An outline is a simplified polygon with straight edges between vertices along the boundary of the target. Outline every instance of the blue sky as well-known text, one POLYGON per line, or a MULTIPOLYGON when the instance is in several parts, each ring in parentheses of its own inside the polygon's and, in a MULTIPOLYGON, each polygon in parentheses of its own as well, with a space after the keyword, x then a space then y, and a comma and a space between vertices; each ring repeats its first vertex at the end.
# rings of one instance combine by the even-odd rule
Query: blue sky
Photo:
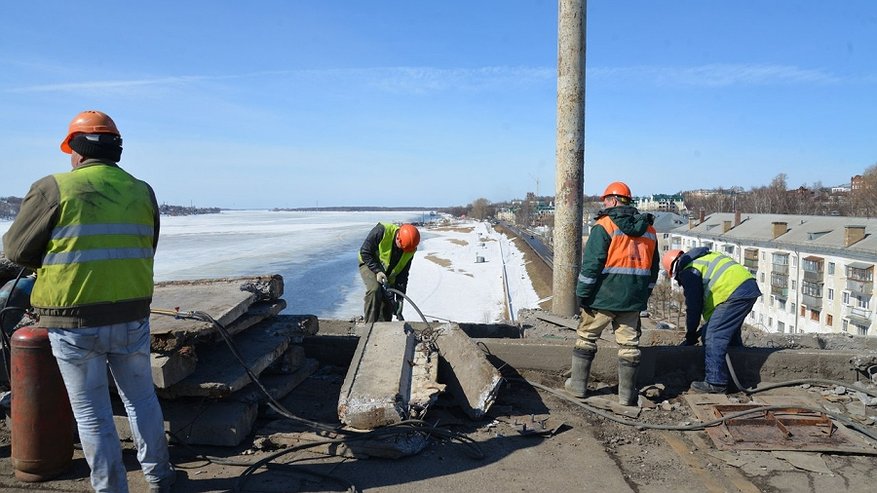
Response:
MULTIPOLYGON (((36 178, 69 169, 69 159, 57 149, 71 118, 82 109, 100 109, 114 117, 126 141, 121 166, 152 184, 161 203, 246 208, 363 205, 390 206, 442 206, 466 204, 481 196, 496 202, 525 196, 526 192, 554 195, 555 144, 557 1, 534 0, 413 2, 409 1, 186 1, 116 2, 93 0, 86 3, 54 1, 17 2, 5 8, 0 43, 0 147, 5 151, 0 196, 23 196, 36 178)), ((637 195, 736 185, 746 188, 766 184, 779 173, 787 173, 789 186, 844 183, 877 160, 877 3, 871 1, 588 1, 585 164, 585 193, 598 194, 609 181, 625 180, 637 195)))

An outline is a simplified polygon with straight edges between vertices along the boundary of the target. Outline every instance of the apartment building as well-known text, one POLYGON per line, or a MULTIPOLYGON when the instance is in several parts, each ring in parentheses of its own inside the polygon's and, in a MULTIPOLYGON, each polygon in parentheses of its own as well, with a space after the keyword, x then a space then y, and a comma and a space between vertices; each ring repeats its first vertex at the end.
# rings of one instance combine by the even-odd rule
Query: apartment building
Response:
POLYGON ((688 224, 671 230, 670 247, 685 250, 699 246, 704 246, 727 255, 748 268, 756 278, 763 295, 753 308, 746 322, 771 332, 786 333, 842 332, 858 335, 877 335, 873 306, 874 267, 877 262, 877 219, 851 217, 762 214, 718 213, 701 218, 691 218, 688 224))
POLYGON ((683 211, 685 208, 683 195, 679 194, 674 195, 660 194, 634 198, 634 205, 642 212, 649 212, 656 211, 677 213, 683 211))

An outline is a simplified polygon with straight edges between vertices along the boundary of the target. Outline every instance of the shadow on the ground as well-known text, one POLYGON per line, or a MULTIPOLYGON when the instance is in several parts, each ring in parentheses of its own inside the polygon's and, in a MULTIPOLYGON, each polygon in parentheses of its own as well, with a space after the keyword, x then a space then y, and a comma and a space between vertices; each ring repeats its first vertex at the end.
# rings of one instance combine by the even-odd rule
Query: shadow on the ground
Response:
MULTIPOLYGON (((493 464, 518 451, 536 446, 569 427, 545 431, 531 425, 550 412, 539 393, 509 366, 502 370, 505 380, 495 404, 483 418, 475 420, 469 418, 446 396, 441 397, 423 419, 464 437, 463 441, 433 439, 425 450, 416 455, 399 459, 356 459, 322 456, 306 452, 285 456, 279 461, 287 462, 307 457, 307 464, 296 463, 286 466, 262 468, 249 478, 241 491, 287 492, 298 491, 346 491, 342 484, 327 478, 336 478, 356 486, 358 491, 433 479, 478 469, 493 464)), ((172 458, 178 467, 188 471, 188 476, 175 491, 233 491, 244 467, 227 466, 221 471, 210 470, 218 467, 192 455, 196 449, 198 453, 241 463, 252 461, 265 455, 240 455, 253 445, 248 441, 235 449, 172 446, 172 458), (197 470, 204 468, 203 476, 197 470)), ((281 402, 292 412, 303 418, 338 427, 337 402, 343 376, 321 373, 307 380, 281 402)))

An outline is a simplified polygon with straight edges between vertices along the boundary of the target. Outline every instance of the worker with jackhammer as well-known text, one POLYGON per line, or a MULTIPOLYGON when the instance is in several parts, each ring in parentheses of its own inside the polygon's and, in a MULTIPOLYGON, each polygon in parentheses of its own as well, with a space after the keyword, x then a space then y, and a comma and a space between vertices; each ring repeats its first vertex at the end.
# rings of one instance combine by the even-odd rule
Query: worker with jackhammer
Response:
POLYGON ((725 359, 728 346, 742 346, 741 326, 761 293, 755 278, 748 269, 727 256, 710 250, 705 247, 698 247, 685 252, 677 249, 666 252, 662 258, 662 267, 669 277, 682 286, 686 302, 686 336, 681 345, 696 345, 699 337, 704 344, 705 380, 691 383, 690 390, 697 393, 726 393, 729 377, 725 359), (706 322, 700 329, 701 315, 706 322))
POLYGON ((638 404, 637 374, 640 361, 639 339, 640 335, 640 312, 646 309, 648 299, 657 281, 659 270, 659 257, 657 249, 657 238, 652 214, 641 214, 631 204, 632 198, 630 188, 622 182, 613 182, 607 186, 601 197, 604 209, 599 212, 584 249, 576 290, 581 316, 577 329, 577 338, 572 356, 571 377, 565 381, 565 390, 575 398, 585 397, 591 365, 597 351, 597 342, 603 330, 612 325, 618 346, 618 400, 622 405, 633 406, 638 404))
POLYGON ((73 119, 60 148, 71 157, 72 171, 54 174, 36 181, 24 199, 19 214, 3 238, 5 255, 15 263, 35 269, 37 274, 30 301, 40 318, 40 326, 45 327, 67 391, 77 425, 82 449, 91 471, 91 484, 96 492, 127 493, 127 473, 113 417, 108 382, 108 366, 127 412, 140 463, 151 493, 169 491, 176 475, 170 464, 162 412, 153 385, 150 358, 150 306, 153 293, 153 259, 159 236, 159 210, 152 187, 118 167, 122 151, 122 137, 112 118, 99 111, 83 111, 73 119))
POLYGON ((412 259, 420 240, 420 234, 417 228, 411 224, 398 225, 384 222, 377 224, 369 233, 362 244, 359 254, 359 270, 366 289, 364 297, 364 319, 367 324, 377 321, 391 321, 394 314, 401 319, 403 301, 401 297, 389 291, 388 287, 406 293, 407 285, 412 259))

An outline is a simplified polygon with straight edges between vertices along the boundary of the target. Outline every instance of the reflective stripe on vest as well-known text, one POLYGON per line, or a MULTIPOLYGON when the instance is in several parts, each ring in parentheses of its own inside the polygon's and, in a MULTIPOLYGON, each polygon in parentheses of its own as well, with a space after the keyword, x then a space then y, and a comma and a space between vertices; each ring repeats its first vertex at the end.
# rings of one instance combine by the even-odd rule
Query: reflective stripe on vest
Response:
POLYGON ((153 274, 154 208, 148 186, 116 166, 101 164, 82 166, 70 172, 53 175, 59 187, 59 204, 58 221, 51 234, 31 297, 32 304, 39 308, 65 308, 122 301, 149 299, 153 292, 153 274))
POLYGON ((715 252, 711 252, 694 260, 683 269, 694 268, 700 273, 702 278, 704 303, 703 308, 703 318, 708 321, 717 306, 728 299, 735 290, 744 282, 749 279, 754 279, 750 271, 725 255, 715 252))
MULTIPOLYGON (((391 260, 392 250, 394 243, 396 233, 400 227, 391 223, 381 223, 384 227, 384 234, 379 245, 378 257, 386 273, 391 260)), ((392 272, 387 272, 389 285, 394 285, 396 277, 405 267, 411 261, 414 252, 403 252, 400 259, 393 268, 392 272)))
POLYGON ((650 225, 645 233, 641 237, 629 236, 619 229, 609 216, 603 216, 596 222, 606 230, 610 238, 610 245, 607 253, 607 257, 602 274, 615 274, 639 276, 651 276, 654 253, 657 246, 657 237, 655 229, 650 225))

